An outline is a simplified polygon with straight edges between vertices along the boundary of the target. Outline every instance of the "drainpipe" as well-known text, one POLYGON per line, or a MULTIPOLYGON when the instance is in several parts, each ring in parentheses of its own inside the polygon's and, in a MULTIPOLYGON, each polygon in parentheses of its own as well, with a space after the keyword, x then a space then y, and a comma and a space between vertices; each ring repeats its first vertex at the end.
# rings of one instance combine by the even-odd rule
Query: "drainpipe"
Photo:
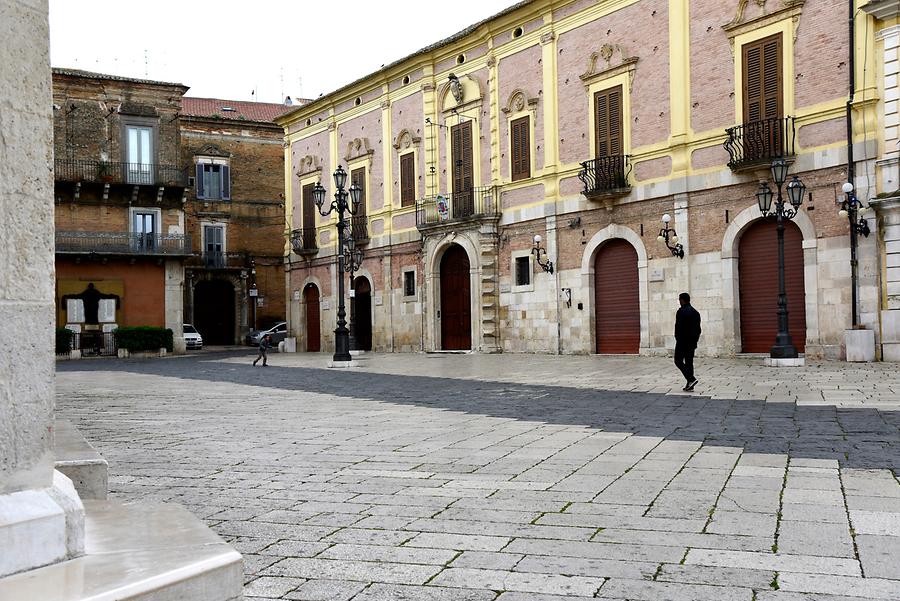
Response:
MULTIPOLYGON (((855 171, 853 141, 852 106, 854 101, 855 85, 855 0, 848 0, 849 12, 849 96, 846 106, 847 152, 847 181, 855 186, 855 171)), ((854 329, 858 324, 858 272, 857 249, 857 239, 855 224, 851 224, 851 305, 852 325, 854 329)))

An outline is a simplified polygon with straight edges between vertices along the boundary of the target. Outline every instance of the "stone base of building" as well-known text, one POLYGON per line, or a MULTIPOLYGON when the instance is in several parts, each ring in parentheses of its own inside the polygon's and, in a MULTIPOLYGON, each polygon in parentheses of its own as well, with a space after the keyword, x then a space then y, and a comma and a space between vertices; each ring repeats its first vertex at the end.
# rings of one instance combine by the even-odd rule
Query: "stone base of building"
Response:
POLYGON ((846 360, 849 362, 874 362, 876 358, 875 332, 873 330, 855 329, 845 330, 846 360))
POLYGON ((767 357, 763 360, 765 365, 771 367, 800 367, 805 366, 805 358, 801 357, 795 358, 777 358, 767 357))
POLYGON ((108 463, 87 441, 68 420, 56 420, 54 424, 54 454, 56 468, 71 480, 78 494, 81 499, 106 499, 108 492, 108 463))
MULTIPOLYGON (((0 496, 0 549, 5 550, 0 555, 0 575, 13 574, 30 570, 80 555, 84 550, 84 508, 71 480, 56 470, 53 476, 53 484, 50 488, 24 490, 0 496)), ((41 599, 50 597, 5 595, 0 585, 0 599, 41 599)))
MULTIPOLYGON (((188 599, 192 601, 238 601, 242 598, 243 558, 200 521, 181 506, 169 504, 123 504, 106 501, 85 501, 84 554, 76 558, 0 579, 0 599, 71 601, 98 599, 161 601, 188 599)), ((21 550, 21 546, 4 544, 2 548, 21 550)), ((5 554, 21 556, 21 552, 5 554)))

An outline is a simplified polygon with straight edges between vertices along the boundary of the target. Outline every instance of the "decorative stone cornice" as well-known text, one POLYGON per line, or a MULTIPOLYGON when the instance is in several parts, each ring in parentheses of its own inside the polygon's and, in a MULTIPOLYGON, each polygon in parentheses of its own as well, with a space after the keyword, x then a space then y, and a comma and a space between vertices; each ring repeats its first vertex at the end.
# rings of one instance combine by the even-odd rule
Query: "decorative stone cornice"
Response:
POLYGON ((306 155, 297 162, 298 169, 296 175, 299 179, 314 174, 321 173, 322 168, 319 157, 311 155, 306 155))
POLYGON ((374 149, 371 148, 368 138, 365 137, 361 138, 356 138, 348 144, 347 152, 344 159, 348 162, 362 158, 367 158, 374 154, 374 149))
POLYGON ((859 9, 881 20, 885 20, 900 16, 900 3, 896 0, 871 0, 859 9))
POLYGON ((805 0, 781 0, 780 5, 772 12, 765 12, 767 0, 753 0, 762 9, 763 13, 749 19, 745 18, 745 10, 750 0, 739 0, 735 15, 732 21, 722 26, 730 39, 733 50, 734 38, 737 36, 789 18, 793 20, 794 36, 796 41, 799 19, 805 0))
MULTIPOLYGON (((630 57, 623 57, 620 63, 614 66, 610 65, 611 59, 614 52, 614 48, 608 44, 603 46, 599 52, 595 52, 590 55, 589 60, 588 70, 579 77, 586 86, 591 84, 598 80, 605 79, 624 73, 628 73, 629 83, 629 90, 632 90, 633 81, 636 68, 639 58, 634 56, 630 57), (606 65, 599 62, 598 59, 602 59, 606 65)), ((620 47, 615 47, 619 50, 620 54, 624 54, 620 47)))
POLYGON ((555 32, 551 31, 546 32, 540 36, 540 43, 543 45, 549 44, 551 42, 555 39, 555 32))
POLYGON ((407 129, 403 129, 398 135, 393 145, 394 150, 405 150, 410 148, 413 146, 419 146, 422 137, 414 136, 411 131, 407 129))
POLYGON ((527 109, 535 112, 539 99, 535 97, 529 97, 522 89, 516 89, 511 94, 505 106, 500 109, 503 113, 508 115, 514 113, 523 111, 527 109))

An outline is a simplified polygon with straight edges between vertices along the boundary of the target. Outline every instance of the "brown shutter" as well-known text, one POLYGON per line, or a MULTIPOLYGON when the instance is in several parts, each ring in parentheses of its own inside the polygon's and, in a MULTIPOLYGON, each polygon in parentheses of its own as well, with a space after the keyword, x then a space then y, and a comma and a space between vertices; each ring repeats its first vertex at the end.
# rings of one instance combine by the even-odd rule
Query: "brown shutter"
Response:
POLYGON ((453 178, 453 192, 455 193, 473 189, 474 184, 474 174, 472 128, 472 121, 466 121, 451 127, 451 155, 453 178))
POLYGON ((622 104, 623 100, 622 87, 618 86, 613 88, 596 92, 594 96, 595 138, 595 150, 596 158, 611 156, 616 156, 624 154, 623 132, 623 111, 622 104))
POLYGON ((401 206, 409 206, 415 203, 416 188, 415 176, 414 153, 408 152, 400 156, 400 182, 401 206))
POLYGON ((365 167, 361 167, 351 171, 350 177, 351 185, 357 185, 361 190, 360 203, 357 215, 360 216, 364 216, 367 214, 366 207, 367 199, 365 169, 365 167))
POLYGON ((640 302, 637 252, 631 244, 618 238, 604 245, 597 254, 595 261, 595 316, 596 352, 603 354, 638 354, 640 344, 640 302))
POLYGON ((742 46, 743 64, 743 77, 744 123, 750 123, 783 116, 782 45, 781 33, 742 46))
POLYGON ((314 184, 309 184, 302 187, 302 228, 305 230, 311 230, 315 228, 315 213, 317 209, 314 203, 313 191, 314 189, 314 184))
POLYGON ((510 123, 511 131, 511 149, 512 181, 530 178, 530 138, 529 117, 525 116, 515 120, 510 123))

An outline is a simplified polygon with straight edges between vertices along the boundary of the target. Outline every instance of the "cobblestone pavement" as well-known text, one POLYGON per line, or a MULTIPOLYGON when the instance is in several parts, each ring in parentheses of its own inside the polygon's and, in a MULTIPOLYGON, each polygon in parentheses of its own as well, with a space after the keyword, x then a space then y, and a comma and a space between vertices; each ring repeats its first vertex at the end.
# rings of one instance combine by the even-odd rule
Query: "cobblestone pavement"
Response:
POLYGON ((644 601, 839 601, 900 598, 900 383, 895 366, 827 363, 781 370, 762 367, 759 360, 698 360, 698 392, 687 395, 670 360, 656 358, 448 355, 395 355, 366 357, 358 370, 326 370, 324 355, 272 355, 269 368, 251 368, 249 351, 141 361, 87 360, 60 363, 57 383, 59 416, 71 419, 109 461, 113 498, 182 502, 245 555, 247 599, 337 600, 544 601, 590 598, 644 601))

